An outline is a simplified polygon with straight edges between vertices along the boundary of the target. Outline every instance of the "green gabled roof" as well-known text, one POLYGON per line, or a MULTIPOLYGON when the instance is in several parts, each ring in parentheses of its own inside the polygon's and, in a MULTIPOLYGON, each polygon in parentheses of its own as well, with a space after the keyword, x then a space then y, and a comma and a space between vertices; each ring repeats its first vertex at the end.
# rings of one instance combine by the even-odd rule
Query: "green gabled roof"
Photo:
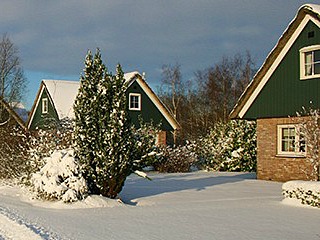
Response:
MULTIPOLYGON (((249 118, 245 115, 250 109, 253 104, 256 100, 281 62, 285 57, 294 43, 310 20, 314 23, 320 28, 320 5, 312 4, 306 4, 301 7, 295 17, 284 32, 280 38, 275 46, 269 54, 265 61, 241 96, 229 116, 234 119, 237 118, 249 118)), ((250 116, 250 118, 256 118, 260 116, 250 116)))

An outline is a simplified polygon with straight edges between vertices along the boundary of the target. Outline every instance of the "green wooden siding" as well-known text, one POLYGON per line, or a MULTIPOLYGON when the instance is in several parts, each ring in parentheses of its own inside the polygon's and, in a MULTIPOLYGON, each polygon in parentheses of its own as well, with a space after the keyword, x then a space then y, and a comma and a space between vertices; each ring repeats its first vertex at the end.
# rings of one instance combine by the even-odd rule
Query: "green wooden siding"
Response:
POLYGON ((128 102, 129 100, 129 93, 136 93, 141 94, 141 111, 129 110, 129 116, 131 121, 135 126, 139 127, 139 115, 143 120, 145 122, 154 122, 152 123, 157 124, 161 123, 161 129, 167 131, 172 131, 173 129, 171 126, 159 110, 154 104, 151 100, 146 94, 137 82, 138 81, 134 81, 128 89, 126 93, 127 99, 128 102))
POLYGON ((33 130, 37 128, 43 129, 47 127, 49 122, 56 121, 59 119, 57 114, 56 111, 52 105, 52 103, 46 90, 45 88, 40 97, 38 105, 36 107, 35 113, 30 126, 30 129, 33 130), (44 114, 42 112, 42 100, 43 98, 47 98, 48 100, 48 113, 44 114))
POLYGON ((320 107, 320 79, 316 79, 300 80, 300 59, 299 50, 304 47, 320 44, 320 30, 313 22, 309 21, 302 32, 279 65, 244 116, 244 118, 254 119, 259 118, 295 116, 297 111, 302 111, 302 106, 307 107, 311 106, 318 108, 320 107), (314 38, 308 38, 308 33, 314 30, 314 38))

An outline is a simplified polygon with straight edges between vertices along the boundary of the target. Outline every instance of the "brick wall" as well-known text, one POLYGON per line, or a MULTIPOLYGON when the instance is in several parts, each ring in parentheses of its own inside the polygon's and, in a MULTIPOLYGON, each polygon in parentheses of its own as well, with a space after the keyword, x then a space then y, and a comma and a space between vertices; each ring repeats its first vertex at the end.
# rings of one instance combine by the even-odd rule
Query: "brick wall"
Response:
POLYGON ((284 181, 295 180, 310 180, 307 175, 310 175, 311 169, 310 165, 305 157, 289 157, 277 156, 277 125, 282 124, 293 124, 301 122, 303 118, 281 118, 259 119, 257 121, 257 178, 264 180, 284 181))
POLYGON ((157 138, 156 145, 159 146, 166 146, 167 142, 166 133, 166 131, 159 131, 157 134, 157 138))

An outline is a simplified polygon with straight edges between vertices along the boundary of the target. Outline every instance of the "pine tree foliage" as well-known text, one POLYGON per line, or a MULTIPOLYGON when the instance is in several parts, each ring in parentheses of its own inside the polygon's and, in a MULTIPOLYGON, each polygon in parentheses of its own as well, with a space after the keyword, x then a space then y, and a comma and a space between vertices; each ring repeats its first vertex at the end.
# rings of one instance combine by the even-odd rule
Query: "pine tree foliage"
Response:
POLYGON ((134 146, 133 136, 127 114, 126 107, 126 97, 125 93, 127 86, 124 79, 124 75, 120 65, 117 66, 115 76, 108 72, 106 66, 102 63, 100 51, 98 49, 94 57, 89 51, 86 57, 84 74, 81 78, 81 85, 74 105, 75 119, 75 129, 74 133, 75 149, 75 153, 81 165, 91 193, 100 194, 112 198, 116 198, 118 194, 122 189, 126 178, 133 170, 134 146))
POLYGON ((233 120, 226 123, 218 122, 207 136, 199 139, 193 146, 197 154, 200 158, 205 168, 220 171, 256 171, 256 126, 255 122, 243 120, 233 120))

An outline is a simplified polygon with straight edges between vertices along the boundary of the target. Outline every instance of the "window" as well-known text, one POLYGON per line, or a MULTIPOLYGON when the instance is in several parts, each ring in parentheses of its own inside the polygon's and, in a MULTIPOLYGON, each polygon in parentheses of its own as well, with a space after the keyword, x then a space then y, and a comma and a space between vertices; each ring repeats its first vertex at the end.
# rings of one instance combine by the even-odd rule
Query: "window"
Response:
POLYGON ((48 113, 48 99, 47 98, 43 98, 42 101, 42 113, 44 114, 48 113))
POLYGON ((137 111, 141 110, 141 94, 134 93, 130 93, 129 96, 129 110, 139 110, 137 111))
POLYGON ((294 125, 278 125, 278 154, 281 155, 301 156, 305 156, 306 151, 305 147, 306 149, 305 143, 302 136, 297 133, 297 127, 294 125))
POLYGON ((313 46, 305 47, 300 50, 300 78, 303 79, 308 79, 313 78, 320 77, 320 45, 315 45, 313 46))

